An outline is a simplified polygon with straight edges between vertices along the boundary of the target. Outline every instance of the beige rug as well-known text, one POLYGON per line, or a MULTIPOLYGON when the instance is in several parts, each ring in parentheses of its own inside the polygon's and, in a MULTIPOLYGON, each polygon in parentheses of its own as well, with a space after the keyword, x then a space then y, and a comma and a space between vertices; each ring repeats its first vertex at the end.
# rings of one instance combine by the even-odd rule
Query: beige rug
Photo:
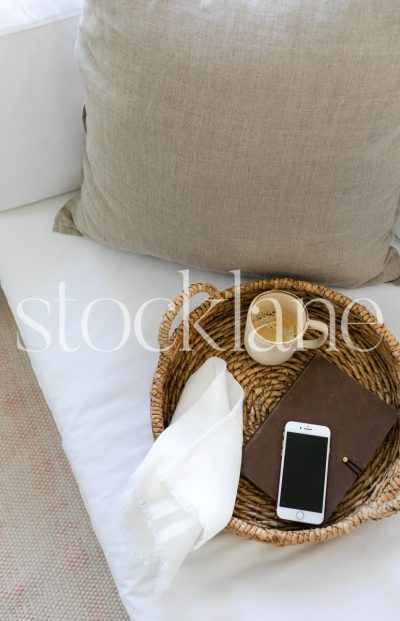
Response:
POLYGON ((26 354, 16 349, 17 329, 3 294, 0 289, 0 621, 126 621, 128 617, 121 603, 104 557, 92 529, 75 481, 62 449, 59 436, 51 415, 44 401, 26 354))

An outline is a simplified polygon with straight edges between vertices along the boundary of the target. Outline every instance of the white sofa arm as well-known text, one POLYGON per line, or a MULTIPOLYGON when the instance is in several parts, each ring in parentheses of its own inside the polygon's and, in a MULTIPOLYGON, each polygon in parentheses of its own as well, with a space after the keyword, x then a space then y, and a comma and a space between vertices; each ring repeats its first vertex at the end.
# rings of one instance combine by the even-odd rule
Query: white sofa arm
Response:
POLYGON ((74 47, 81 8, 82 0, 36 0, 28 3, 24 0, 4 0, 0 9, 0 82, 1 86, 0 109, 0 211, 40 200, 47 197, 79 188, 84 138, 81 116, 83 101, 83 92, 74 57, 74 47))

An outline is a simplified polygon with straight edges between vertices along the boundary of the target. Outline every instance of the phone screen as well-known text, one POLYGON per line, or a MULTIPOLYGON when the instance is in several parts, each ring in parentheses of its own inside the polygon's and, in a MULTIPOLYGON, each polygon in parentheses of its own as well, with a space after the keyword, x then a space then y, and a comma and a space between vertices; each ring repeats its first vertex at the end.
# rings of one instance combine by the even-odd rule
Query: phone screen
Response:
POLYGON ((298 509, 314 512, 322 513, 323 505, 328 443, 329 438, 292 432, 287 432, 279 505, 283 507, 298 509))

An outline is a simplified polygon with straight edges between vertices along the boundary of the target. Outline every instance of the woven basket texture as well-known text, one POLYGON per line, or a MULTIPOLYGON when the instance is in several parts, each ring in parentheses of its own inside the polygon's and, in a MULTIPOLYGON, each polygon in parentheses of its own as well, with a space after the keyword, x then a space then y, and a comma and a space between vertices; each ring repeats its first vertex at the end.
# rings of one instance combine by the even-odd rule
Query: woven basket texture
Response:
MULTIPOLYGON (((335 310, 336 349, 331 348, 328 342, 317 351, 386 402, 396 407, 400 406, 400 346, 392 334, 364 307, 338 292, 323 286, 287 278, 252 281, 220 292, 211 283, 196 283, 184 290, 169 306, 160 325, 159 340, 162 350, 151 388, 151 417, 154 436, 158 436, 169 423, 187 379, 211 356, 218 356, 226 360, 228 368, 244 389, 244 444, 249 439, 293 383, 315 353, 309 350, 296 352, 292 358, 283 365, 270 367, 262 366, 251 359, 243 347, 243 334, 248 309, 252 299, 261 292, 276 289, 293 292, 307 304, 310 317, 330 322, 330 315, 325 300, 330 300, 335 310), (182 321, 171 334, 171 329, 181 309, 197 293, 207 294, 208 298, 191 312, 185 326, 182 321), (342 334, 341 323, 343 311, 352 303, 349 319, 349 336, 358 349, 348 347, 342 334), (234 317, 240 298, 241 339, 242 351, 235 351, 234 317), (203 337, 195 326, 197 322, 221 349, 217 351, 203 337), (189 338, 191 351, 183 351, 185 333, 189 338), (358 350, 374 348, 368 352, 358 350)), ((329 520, 320 527, 307 527, 281 521, 276 517, 276 502, 245 479, 241 477, 233 515, 227 527, 228 531, 246 538, 282 546, 307 542, 326 541, 347 533, 369 520, 377 520, 393 514, 400 509, 400 434, 398 425, 393 428, 368 465, 353 485, 329 520)))

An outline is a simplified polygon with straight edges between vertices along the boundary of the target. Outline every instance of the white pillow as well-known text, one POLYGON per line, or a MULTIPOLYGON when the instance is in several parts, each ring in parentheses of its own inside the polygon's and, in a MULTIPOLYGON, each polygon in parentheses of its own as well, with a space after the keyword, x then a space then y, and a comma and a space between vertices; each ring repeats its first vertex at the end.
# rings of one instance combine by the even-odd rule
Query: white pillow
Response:
POLYGON ((0 211, 29 203, 79 187, 81 170, 84 132, 80 120, 83 101, 83 91, 74 58, 74 46, 81 8, 82 0, 2 0, 0 11, 0 82, 1 86, 0 109, 0 211))

